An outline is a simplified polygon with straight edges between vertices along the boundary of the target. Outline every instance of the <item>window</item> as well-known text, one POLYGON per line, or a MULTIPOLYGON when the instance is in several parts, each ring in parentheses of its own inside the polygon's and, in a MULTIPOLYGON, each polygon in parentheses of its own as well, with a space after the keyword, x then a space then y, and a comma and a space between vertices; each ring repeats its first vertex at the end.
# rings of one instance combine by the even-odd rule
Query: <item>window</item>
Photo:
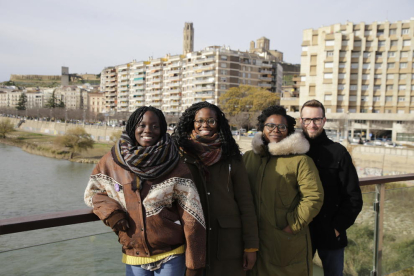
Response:
POLYGON ((350 77, 350 79, 354 79, 352 80, 358 79, 358 74, 351 74, 350 77))
POLYGON ((339 54, 340 57, 346 57, 346 51, 340 51, 339 54))
POLYGON ((333 78, 333 74, 331 73, 325 73, 324 76, 325 79, 332 79, 333 78))
POLYGON ((357 99, 357 97, 355 96, 349 96, 349 101, 356 101, 357 99))
POLYGON ((329 108, 326 108, 326 113, 331 113, 331 110, 333 109, 329 108))
POLYGON ((301 82, 307 81, 306 80, 306 76, 301 76, 301 82))
POLYGON ((408 56, 409 52, 407 51, 402 51, 401 54, 401 58, 408 58, 409 54, 408 56))
POLYGON ((344 97, 343 95, 338 95, 337 98, 338 101, 343 101, 344 97))
POLYGON ((390 45, 390 47, 393 47, 398 45, 398 40, 391 40, 390 45))
POLYGON ((386 96, 385 99, 386 102, 392 102, 392 98, 394 97, 391 96, 386 96))
POLYGON ((361 85, 361 90, 367 90, 369 86, 367 85, 361 85))
POLYGON ((325 42, 325 46, 334 46, 334 40, 326 40, 325 42))
POLYGON ((353 51, 351 55, 352 58, 358 58, 360 56, 360 52, 357 52, 353 51))
POLYGON ((389 52, 388 53, 388 58, 390 58, 395 57, 395 53, 397 52, 391 51, 389 52))
POLYGON ((227 60, 229 58, 226 56, 220 56, 221 60, 227 60))
POLYGON ((403 114, 406 112, 403 110, 397 110, 397 114, 403 114))
POLYGON ((368 74, 362 74, 362 79, 365 80, 369 80, 370 79, 370 75, 368 74))
POLYGON ((385 109, 385 113, 392 113, 392 110, 388 109, 385 109))
POLYGON ((403 40, 403 47, 410 46, 411 46, 411 40, 403 40))
POLYGON ((351 63, 351 68, 353 69, 357 69, 358 67, 358 63, 351 63))
POLYGON ((327 51, 327 52, 326 56, 329 57, 333 57, 334 56, 334 52, 332 51, 327 51))
POLYGON ((357 85, 350 85, 350 90, 357 90, 357 85))
POLYGON ((374 79, 381 79, 382 75, 380 74, 375 74, 374 77, 374 79))
POLYGON ((378 41, 378 47, 385 47, 385 41, 378 41))
POLYGON ((370 41, 366 41, 366 47, 372 47, 372 43, 374 42, 370 41))
POLYGON ((405 101, 405 97, 398 97, 397 101, 400 102, 404 102, 405 101))
POLYGON ((341 68, 345 68, 346 67, 346 63, 339 63, 338 67, 341 68))
POLYGON ((325 68, 333 68, 333 62, 326 62, 325 64, 325 68))
POLYGON ((344 113, 344 109, 342 108, 337 108, 337 113, 344 113))
POLYGON ((378 96, 374 96, 373 99, 374 102, 379 102, 380 101, 380 97, 378 96))
POLYGON ((389 31, 389 35, 396 35, 397 31, 396 33, 396 29, 390 29, 389 31))
POLYGON ((349 41, 347 40, 343 40, 342 42, 342 46, 347 46, 349 41))
POLYGON ((346 85, 341 84, 339 85, 338 86, 338 90, 344 90, 345 86, 346 85))
POLYGON ((374 110, 371 112, 376 113, 380 113, 380 110, 376 109, 372 109, 374 110))
POLYGON ((354 31, 354 35, 357 36, 361 35, 360 34, 360 31, 354 31))
POLYGON ((302 50, 303 52, 307 52, 308 50, 308 46, 302 46, 302 50))
POLYGON ((395 68, 395 63, 388 63, 387 65, 387 69, 391 69, 395 68))
POLYGON ((354 47, 361 47, 361 42, 359 39, 358 41, 354 41, 354 47))
POLYGON ((221 85, 221 89, 224 90, 226 90, 226 88, 227 90, 226 85, 221 85))
POLYGON ((412 95, 411 98, 411 103, 414 103, 414 97, 412 95))
POLYGON ((381 87, 380 85, 374 85, 374 91, 378 91, 382 88, 381 87))
POLYGON ((346 74, 342 73, 341 73, 339 74, 338 75, 338 79, 345 79, 346 78, 346 74))
POLYGON ((222 77, 221 80, 222 82, 226 82, 227 80, 227 78, 226 77, 222 77))
POLYGON ((382 67, 382 63, 375 63, 375 69, 381 69, 382 67))
POLYGON ((387 85, 386 88, 386 90, 393 90, 393 85, 387 85))
POLYGON ((360 113, 366 113, 369 111, 366 109, 360 109, 360 113))
POLYGON ((363 63, 363 69, 370 69, 370 63, 363 63))
POLYGON ((332 97, 332 95, 325 95, 324 98, 325 101, 331 101, 332 97))
POLYGON ((364 34, 365 36, 369 36, 372 35, 372 31, 370 30, 365 30, 364 34))
POLYGON ((402 31, 402 35, 410 34, 409 33, 410 30, 407 28, 403 28, 402 31))
POLYGON ((377 30, 377 36, 381 36, 384 35, 384 30, 377 30))
POLYGON ((399 80, 403 80, 407 78, 407 74, 400 74, 399 76, 399 80))
POLYGON ((408 68, 407 67, 408 64, 405 62, 401 63, 400 64, 400 69, 408 68))
POLYGON ((392 74, 387 74, 387 79, 394 79, 394 75, 392 74))
POLYGON ((404 90, 406 90, 406 85, 399 85, 398 88, 399 91, 404 90))
POLYGON ((221 63, 221 67, 224 68, 228 67, 227 66, 227 64, 225 63, 221 63))
POLYGON ((369 52, 363 52, 363 57, 365 58, 369 58, 371 55, 371 53, 369 52))

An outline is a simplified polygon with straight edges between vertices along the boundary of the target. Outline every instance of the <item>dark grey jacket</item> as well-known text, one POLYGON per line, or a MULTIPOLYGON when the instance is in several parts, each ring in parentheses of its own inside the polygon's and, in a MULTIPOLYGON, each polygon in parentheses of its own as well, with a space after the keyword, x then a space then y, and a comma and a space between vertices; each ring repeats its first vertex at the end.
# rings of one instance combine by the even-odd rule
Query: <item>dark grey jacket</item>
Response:
POLYGON ((319 175, 322 183, 325 195, 323 205, 320 212, 309 225, 310 226, 313 248, 330 249, 337 249, 345 247, 347 243, 346 229, 353 225, 362 208, 363 202, 357 174, 350 155, 345 147, 338 143, 331 141, 326 135, 325 131, 315 139, 308 139, 311 146, 307 155, 311 157, 319 171, 319 175), (334 229, 338 230, 340 234, 337 238, 334 229))

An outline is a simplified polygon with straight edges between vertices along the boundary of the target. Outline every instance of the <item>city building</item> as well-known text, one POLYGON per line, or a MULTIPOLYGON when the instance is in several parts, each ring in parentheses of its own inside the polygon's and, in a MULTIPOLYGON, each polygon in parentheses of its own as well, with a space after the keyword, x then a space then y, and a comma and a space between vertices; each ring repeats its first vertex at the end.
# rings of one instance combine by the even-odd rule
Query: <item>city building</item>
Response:
POLYGON ((88 100, 88 110, 95 113, 95 114, 99 113, 103 113, 103 112, 105 109, 106 98, 104 93, 98 92, 89 92, 88 94, 87 92, 88 100))
MULTIPOLYGON (((392 23, 387 21, 368 24, 363 22, 356 24, 349 22, 342 24, 335 24, 317 29, 308 29, 303 31, 303 38, 301 60, 300 85, 299 106, 311 99, 316 99, 324 103, 329 118, 335 120, 327 124, 336 125, 340 117, 346 121, 353 137, 355 132, 372 136, 373 130, 387 130, 394 141, 402 141, 398 137, 406 137, 407 125, 414 120, 414 35, 414 17, 409 20, 399 21, 392 23)), ((408 139, 414 139, 413 133, 408 139)))
POLYGON ((26 92, 27 100, 26 107, 27 109, 38 108, 43 108, 44 94, 42 91, 28 91, 26 92))
POLYGON ((81 109, 87 109, 88 97, 87 93, 88 94, 86 90, 77 86, 62 86, 60 87, 55 89, 55 97, 58 101, 62 101, 65 105, 65 108, 68 109, 78 110, 81 109))

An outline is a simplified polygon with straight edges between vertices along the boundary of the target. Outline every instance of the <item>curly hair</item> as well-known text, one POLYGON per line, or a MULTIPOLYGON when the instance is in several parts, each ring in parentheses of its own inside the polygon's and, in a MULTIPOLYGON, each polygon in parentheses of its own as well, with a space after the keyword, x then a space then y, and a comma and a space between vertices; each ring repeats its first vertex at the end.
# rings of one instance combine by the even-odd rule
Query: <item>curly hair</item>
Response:
POLYGON ((163 137, 167 131, 167 123, 164 115, 162 111, 154 107, 150 106, 142 106, 135 110, 130 116, 126 124, 126 132, 131 139, 132 140, 136 143, 137 143, 135 136, 136 125, 137 126, 142 120, 144 115, 148 110, 156 114, 159 119, 160 125, 160 137, 163 137))
POLYGON ((191 149, 188 138, 194 128, 194 119, 196 114, 200 109, 204 108, 208 108, 212 110, 216 113, 217 117, 218 133, 219 131, 220 135, 224 140, 222 144, 222 156, 223 160, 232 157, 241 158, 240 149, 233 137, 231 133, 230 127, 228 121, 223 113, 220 108, 213 104, 212 104, 205 101, 203 102, 196 103, 186 109, 180 118, 179 122, 172 135, 180 147, 187 151, 191 151, 191 149))
POLYGON ((258 117, 258 129, 259 131, 263 131, 265 122, 267 118, 273 115, 280 115, 284 117, 285 117, 287 124, 288 136, 294 133, 295 131, 296 120, 292 117, 286 114, 286 112, 285 108, 279 105, 273 105, 263 110, 261 114, 258 117))

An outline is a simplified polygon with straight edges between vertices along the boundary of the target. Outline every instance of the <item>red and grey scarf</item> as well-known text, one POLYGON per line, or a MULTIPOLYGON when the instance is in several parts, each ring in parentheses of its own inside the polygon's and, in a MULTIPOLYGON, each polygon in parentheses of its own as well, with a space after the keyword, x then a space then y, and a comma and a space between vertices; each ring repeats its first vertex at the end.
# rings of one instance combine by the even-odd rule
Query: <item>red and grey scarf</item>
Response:
POLYGON ((111 150, 113 158, 120 166, 136 174, 139 178, 144 180, 149 179, 155 179, 169 172, 175 167, 179 160, 179 153, 169 134, 167 132, 155 145, 146 147, 134 145, 134 143, 125 131, 124 131, 118 141, 111 150))
POLYGON ((212 137, 204 136, 200 136, 193 130, 189 138, 190 142, 194 149, 194 152, 199 158, 204 165, 208 167, 214 164, 220 160, 222 156, 222 139, 219 133, 215 133, 212 137))

